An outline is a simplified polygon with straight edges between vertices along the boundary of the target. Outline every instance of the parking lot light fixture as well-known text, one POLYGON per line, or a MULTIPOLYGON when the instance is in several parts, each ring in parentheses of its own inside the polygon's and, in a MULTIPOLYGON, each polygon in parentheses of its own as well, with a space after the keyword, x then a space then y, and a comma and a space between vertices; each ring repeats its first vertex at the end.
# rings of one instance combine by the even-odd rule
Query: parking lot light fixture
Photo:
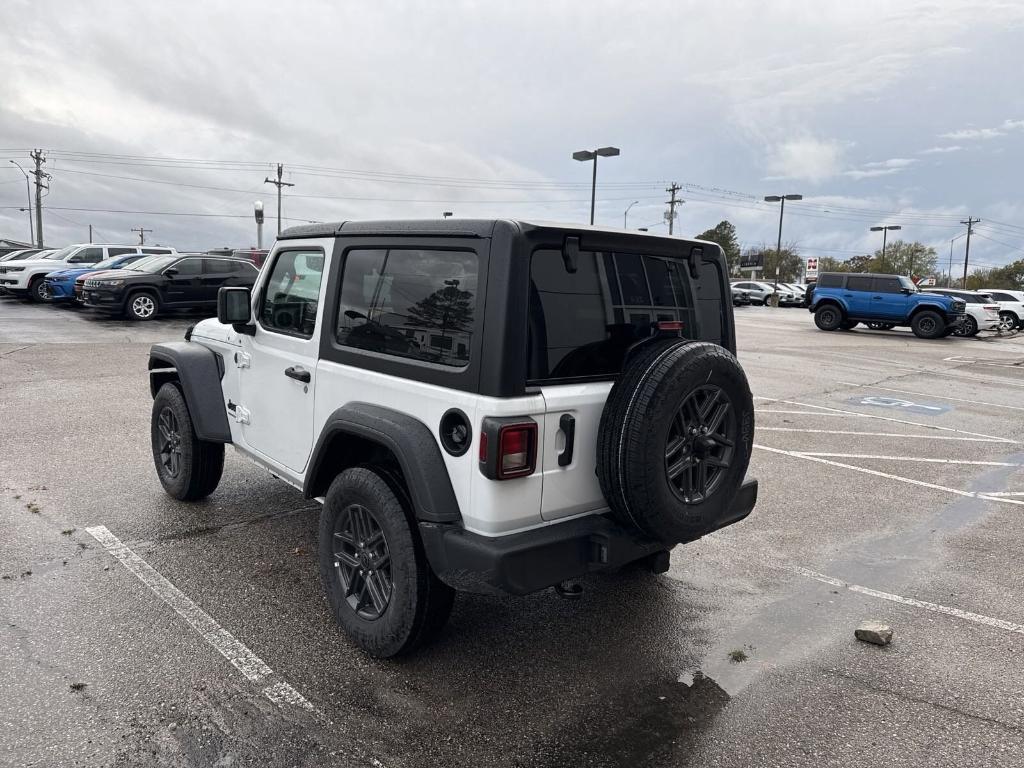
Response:
POLYGON ((901 230, 901 225, 887 225, 883 226, 874 226, 870 228, 870 231, 883 231, 883 246, 881 258, 880 271, 884 271, 886 247, 887 235, 887 231, 894 230, 901 230))
POLYGON ((620 155, 620 149, 608 146, 589 151, 591 150, 584 150, 573 152, 572 159, 582 162, 593 161, 591 202, 590 215, 590 224, 594 225, 596 190, 597 157, 611 157, 620 155))
POLYGON ((775 292, 777 293, 779 267, 781 260, 781 243, 783 219, 785 203, 787 200, 794 201, 798 201, 803 199, 802 194, 786 194, 784 195, 768 195, 764 197, 764 202, 780 202, 780 210, 776 258, 777 260, 774 287, 775 292))
POLYGON ((631 208, 636 205, 640 201, 632 201, 629 205, 624 212, 624 229, 628 229, 628 214, 631 208))

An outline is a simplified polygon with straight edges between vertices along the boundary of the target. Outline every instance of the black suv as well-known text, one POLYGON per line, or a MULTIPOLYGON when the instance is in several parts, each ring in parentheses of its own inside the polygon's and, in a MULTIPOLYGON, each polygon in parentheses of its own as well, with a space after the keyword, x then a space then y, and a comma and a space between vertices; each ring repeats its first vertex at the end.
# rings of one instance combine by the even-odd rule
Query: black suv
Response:
POLYGON ((165 309, 215 308, 220 287, 252 287, 259 273, 258 269, 248 260, 191 254, 178 254, 169 256, 159 256, 135 263, 130 268, 97 273, 85 281, 83 296, 85 306, 116 314, 124 313, 128 318, 136 320, 149 320, 165 309))

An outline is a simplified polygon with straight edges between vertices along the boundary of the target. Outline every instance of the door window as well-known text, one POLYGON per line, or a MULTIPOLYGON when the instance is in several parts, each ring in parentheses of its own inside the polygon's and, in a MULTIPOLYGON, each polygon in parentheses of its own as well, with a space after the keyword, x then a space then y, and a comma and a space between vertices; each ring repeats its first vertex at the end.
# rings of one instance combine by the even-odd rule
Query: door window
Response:
POLYGON ((190 258, 181 260, 171 265, 178 272, 172 277, 177 278, 188 278, 200 275, 202 267, 201 259, 190 258))
POLYGON ((881 293, 898 294, 902 292, 903 286, 898 277, 874 277, 872 283, 872 290, 877 293, 881 293))
POLYGON ((69 261, 69 263, 87 263, 92 264, 98 262, 104 258, 104 249, 101 247, 92 247, 90 248, 85 248, 77 252, 69 261))
MULTIPOLYGON (((309 339, 314 334, 324 263, 324 256, 321 250, 287 250, 277 253, 270 276, 263 290, 260 313, 260 322, 265 329, 309 339)), ((236 263, 220 260, 234 271, 236 263)))
POLYGON ((136 253, 137 249, 133 247, 111 247, 107 249, 109 258, 126 254, 136 253))
POLYGON ((872 278, 865 276, 852 276, 847 279, 847 290, 856 291, 864 291, 866 292, 871 290, 872 278))
POLYGON ((468 366, 477 296, 478 258, 474 252, 452 250, 360 249, 351 251, 346 255, 335 339, 342 345, 454 367, 468 366))

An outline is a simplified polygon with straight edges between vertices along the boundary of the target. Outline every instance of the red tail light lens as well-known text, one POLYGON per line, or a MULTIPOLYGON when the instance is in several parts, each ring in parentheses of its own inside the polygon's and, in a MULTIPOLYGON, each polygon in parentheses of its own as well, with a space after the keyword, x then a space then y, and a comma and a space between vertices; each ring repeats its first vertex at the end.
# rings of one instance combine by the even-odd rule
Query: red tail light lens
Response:
POLYGON ((503 478, 528 474, 534 470, 531 464, 532 449, 536 434, 536 428, 523 426, 519 427, 506 428, 501 431, 501 440, 499 477, 503 478))
POLYGON ((530 417, 485 417, 482 422, 480 431, 479 464, 481 472, 491 480, 504 480, 528 476, 535 472, 538 449, 538 424, 530 417))
POLYGON ((487 461, 488 455, 488 436, 486 432, 481 432, 479 439, 479 461, 483 463, 487 461))

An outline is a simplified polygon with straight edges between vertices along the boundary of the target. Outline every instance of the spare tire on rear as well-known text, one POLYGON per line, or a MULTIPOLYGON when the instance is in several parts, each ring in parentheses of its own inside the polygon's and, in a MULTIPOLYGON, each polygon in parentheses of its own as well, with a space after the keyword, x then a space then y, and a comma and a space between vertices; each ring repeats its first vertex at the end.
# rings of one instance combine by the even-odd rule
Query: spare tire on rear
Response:
POLYGON ((728 512, 746 473, 752 448, 754 421, 752 397, 745 375, 733 353, 713 343, 668 339, 647 342, 630 355, 606 402, 599 427, 597 472, 602 490, 617 521, 655 539, 671 544, 687 542, 715 529, 728 512))

